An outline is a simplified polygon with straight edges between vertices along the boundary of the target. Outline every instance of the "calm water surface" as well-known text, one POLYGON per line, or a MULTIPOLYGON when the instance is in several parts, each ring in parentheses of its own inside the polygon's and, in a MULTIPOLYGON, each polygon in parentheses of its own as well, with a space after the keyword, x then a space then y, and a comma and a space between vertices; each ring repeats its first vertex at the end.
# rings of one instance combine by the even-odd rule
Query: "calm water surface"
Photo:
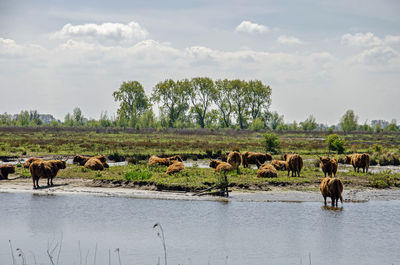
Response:
POLYGON ((341 210, 329 210, 322 207, 322 202, 285 203, 231 201, 227 202, 166 200, 101 197, 85 195, 66 195, 48 196, 18 193, 0 193, 0 264, 12 264, 8 240, 12 239, 13 249, 20 248, 24 251, 28 264, 34 264, 34 255, 38 264, 50 264, 46 256, 48 246, 60 241, 62 236, 61 264, 80 264, 80 252, 82 257, 82 263, 93 264, 94 251, 97 243, 97 264, 108 264, 108 251, 111 250, 112 264, 119 264, 115 249, 120 248, 121 264, 157 264, 159 256, 162 264, 163 251, 161 242, 152 227, 157 222, 161 222, 165 233, 169 264, 309 264, 309 255, 313 264, 400 264, 400 201, 375 201, 364 203, 346 203, 341 210))

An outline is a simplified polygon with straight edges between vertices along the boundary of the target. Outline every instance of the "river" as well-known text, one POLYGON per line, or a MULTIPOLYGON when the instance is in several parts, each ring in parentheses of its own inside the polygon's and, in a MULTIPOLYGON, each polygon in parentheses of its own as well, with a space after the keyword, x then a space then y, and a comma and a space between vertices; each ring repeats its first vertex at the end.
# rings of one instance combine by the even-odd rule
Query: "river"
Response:
MULTIPOLYGON (((41 195, 26 193, 0 193, 0 211, 1 215, 0 238, 0 264, 4 265, 13 264, 8 240, 11 240, 15 257, 20 265, 22 258, 17 256, 16 248, 22 249, 28 264, 50 264, 46 251, 62 241, 59 264, 93 264, 96 250, 96 264, 109 264, 108 257, 110 249, 111 264, 119 264, 118 253, 120 254, 121 264, 157 264, 160 258, 160 264, 165 264, 162 244, 153 225, 158 222, 162 224, 165 234, 168 264, 352 264, 400 264, 400 200, 372 201, 361 203, 345 203, 335 210, 323 207, 322 198, 320 202, 254 202, 231 199, 226 201, 168 200, 107 197, 87 195, 41 195)), ((57 251, 52 255, 57 258, 57 251)))

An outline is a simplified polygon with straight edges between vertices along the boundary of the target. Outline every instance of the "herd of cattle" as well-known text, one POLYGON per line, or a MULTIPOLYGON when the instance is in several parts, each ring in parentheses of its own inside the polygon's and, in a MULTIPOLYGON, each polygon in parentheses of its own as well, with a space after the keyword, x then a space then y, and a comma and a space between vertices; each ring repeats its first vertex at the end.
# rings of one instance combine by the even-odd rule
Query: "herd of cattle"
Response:
MULTIPOLYGON (((274 160, 270 154, 247 152, 240 153, 236 151, 227 152, 227 157, 226 161, 214 160, 210 162, 209 166, 219 172, 226 172, 236 170, 239 174, 239 167, 241 164, 244 168, 248 168, 250 164, 255 164, 258 168, 257 177, 262 178, 270 178, 277 177, 277 170, 288 170, 288 177, 291 171, 291 177, 300 177, 300 173, 303 166, 303 160, 301 156, 297 154, 285 154, 282 160, 274 160)), ((331 196, 332 206, 337 205, 339 198, 342 202, 342 197, 343 185, 340 179, 336 178, 338 163, 337 159, 326 157, 320 157, 320 166, 324 174, 324 179, 321 180, 320 189, 326 205, 326 198, 331 196)), ((39 188, 39 179, 43 178, 47 179, 47 186, 53 185, 53 179, 57 174, 59 170, 66 168, 66 161, 60 160, 55 160, 45 161, 40 158, 30 158, 23 163, 23 168, 29 168, 31 175, 34 189, 39 188)), ((170 175, 185 169, 182 158, 179 155, 163 158, 153 155, 148 160, 148 166, 159 165, 167 166, 166 174, 170 175)), ((73 162, 92 170, 103 170, 109 166, 106 162, 107 158, 103 155, 91 157, 77 155, 73 158, 73 162)), ((353 165, 354 171, 359 172, 360 168, 364 172, 368 172, 370 162, 370 158, 368 154, 354 154, 346 156, 345 163, 353 165)), ((0 165, 0 179, 7 179, 9 174, 15 173, 15 168, 11 165, 0 165)))

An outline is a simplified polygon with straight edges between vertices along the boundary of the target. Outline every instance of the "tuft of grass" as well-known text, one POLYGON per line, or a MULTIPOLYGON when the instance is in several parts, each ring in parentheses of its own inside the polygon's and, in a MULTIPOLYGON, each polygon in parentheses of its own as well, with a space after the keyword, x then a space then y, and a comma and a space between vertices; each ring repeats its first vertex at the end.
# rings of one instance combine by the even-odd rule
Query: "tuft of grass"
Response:
POLYGON ((124 176, 125 180, 130 181, 147 180, 151 178, 152 176, 152 174, 148 169, 144 168, 137 167, 133 167, 127 171, 126 172, 124 176))

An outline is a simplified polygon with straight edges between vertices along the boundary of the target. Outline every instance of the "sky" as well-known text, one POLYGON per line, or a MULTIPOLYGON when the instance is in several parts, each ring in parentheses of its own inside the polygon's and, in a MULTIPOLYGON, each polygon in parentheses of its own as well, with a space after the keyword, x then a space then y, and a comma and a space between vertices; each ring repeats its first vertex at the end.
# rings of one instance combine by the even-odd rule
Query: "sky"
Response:
POLYGON ((16 0, 0 0, 0 88, 1 96, 0 113, 18 113, 22 110, 37 110, 41 113, 50 113, 60 120, 75 107, 80 107, 85 117, 98 119, 104 110, 110 115, 115 115, 118 105, 111 95, 124 81, 137 80, 143 85, 148 96, 157 83, 166 79, 178 79, 206 76, 215 79, 258 79, 272 88, 272 99, 271 110, 283 115, 286 122, 304 121, 311 113, 319 123, 336 124, 347 109, 352 109, 359 117, 359 123, 379 119, 400 121, 400 1, 392 0, 303 0, 299 1, 277 0, 188 1, 182 0, 115 1, 38 0, 34 1, 16 0))

